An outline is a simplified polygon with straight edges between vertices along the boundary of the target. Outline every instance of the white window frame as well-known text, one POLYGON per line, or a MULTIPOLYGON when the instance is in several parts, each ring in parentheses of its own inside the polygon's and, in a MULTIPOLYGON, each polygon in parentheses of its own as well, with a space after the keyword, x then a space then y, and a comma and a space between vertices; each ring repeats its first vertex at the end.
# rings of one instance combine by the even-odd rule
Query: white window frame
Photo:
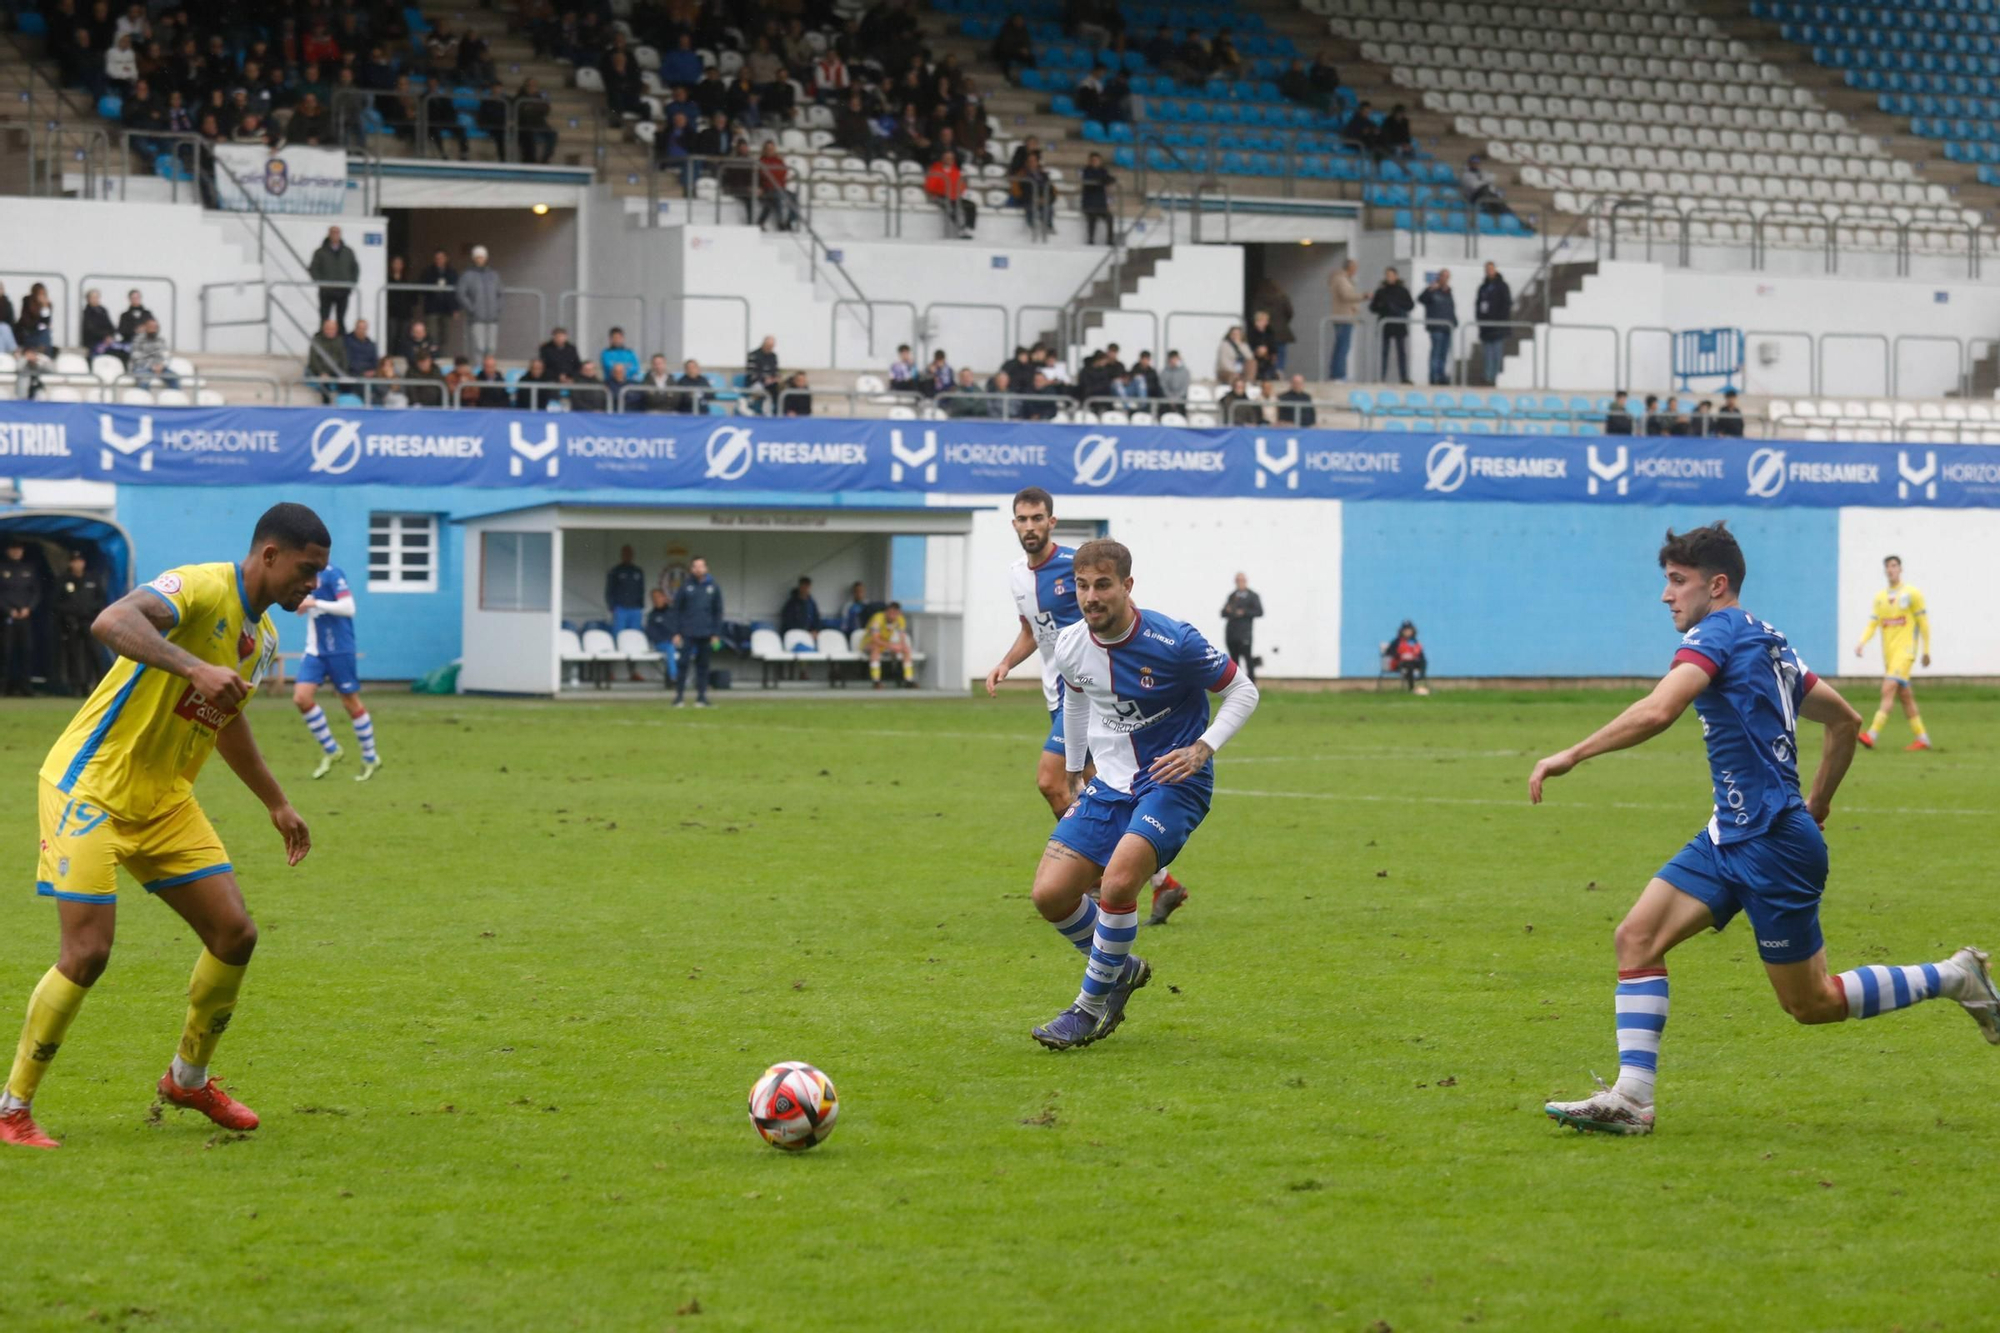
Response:
POLYGON ((441 524, 438 514, 395 511, 372 511, 369 516, 369 535, 367 589, 372 593, 435 593, 438 589, 438 566, 441 555, 439 547, 441 524), (429 560, 426 577, 422 579, 405 578, 400 575, 405 567, 403 556, 416 547, 405 542, 404 537, 419 532, 426 534, 429 560), (377 548, 374 540, 382 520, 388 520, 389 544, 387 548, 389 577, 378 577, 376 560, 377 548))

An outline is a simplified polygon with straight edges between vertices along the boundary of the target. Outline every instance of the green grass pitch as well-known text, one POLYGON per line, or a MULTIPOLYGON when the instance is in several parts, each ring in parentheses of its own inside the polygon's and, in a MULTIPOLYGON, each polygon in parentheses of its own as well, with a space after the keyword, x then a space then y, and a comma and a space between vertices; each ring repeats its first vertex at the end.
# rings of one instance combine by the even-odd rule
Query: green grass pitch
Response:
MULTIPOLYGON (((1742 923, 1678 952, 1654 1138, 1587 1139, 1541 1118, 1541 1102, 1614 1072, 1610 931, 1642 883, 1706 818, 1706 774, 1692 717, 1644 749, 1592 762, 1528 806, 1528 769, 1621 707, 1618 693, 1272 696, 1220 762, 1217 805, 1178 866, 1194 897, 1169 928, 1140 934, 1157 974, 1114 1039, 1058 1056, 1027 1037, 1074 996, 1080 964, 1026 900, 1049 820, 1030 783, 1045 720, 1035 699, 765 703, 739 692, 710 714, 656 705, 372 697, 387 768, 373 784, 305 780, 316 751, 286 703, 257 704, 258 735, 316 835, 310 860, 289 872, 261 810, 218 761, 201 784, 263 930, 257 959, 216 1070, 265 1120, 240 1139, 182 1113, 153 1114, 151 1087, 172 1052, 195 945, 177 920, 126 882, 118 948, 43 1088, 36 1111, 65 1148, 0 1155, 0 1323, 10 1328, 255 1329, 1002 1329, 1980 1329, 2000 1322, 2000 1248, 1991 1223, 2000 1056, 1949 1001, 1838 1028, 1800 1029, 1778 1011, 1742 923), (811 1060, 837 1081, 843 1117, 823 1149, 787 1156, 761 1144, 743 1112, 753 1078, 778 1059, 811 1060)), ((1992 828, 2000 784, 2000 692, 1925 690, 1936 754, 1861 753, 1836 809, 1826 922, 1833 966, 1940 959, 1959 944, 2000 942, 1992 828)), ((17 889, 0 908, 0 1018, 7 1035, 56 942, 51 904, 31 896, 36 768, 68 714, 55 700, 0 712, 11 779, 0 791, 17 889)))

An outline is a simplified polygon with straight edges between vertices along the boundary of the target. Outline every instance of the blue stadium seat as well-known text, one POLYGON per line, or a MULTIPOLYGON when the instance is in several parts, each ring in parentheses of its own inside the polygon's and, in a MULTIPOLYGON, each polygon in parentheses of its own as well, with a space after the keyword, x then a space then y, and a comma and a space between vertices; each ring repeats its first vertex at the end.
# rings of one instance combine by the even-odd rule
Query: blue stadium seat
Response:
POLYGON ((362 407, 366 405, 360 396, 352 393, 340 393, 335 398, 334 405, 341 407, 362 407))
POLYGON ((1365 415, 1373 413, 1375 405, 1374 395, 1367 391, 1354 391, 1349 394, 1348 399, 1349 406, 1355 411, 1365 415))
POLYGON ((1405 397, 1407 410, 1414 413, 1427 412, 1431 410, 1429 396, 1424 391, 1412 390, 1406 391, 1405 397))

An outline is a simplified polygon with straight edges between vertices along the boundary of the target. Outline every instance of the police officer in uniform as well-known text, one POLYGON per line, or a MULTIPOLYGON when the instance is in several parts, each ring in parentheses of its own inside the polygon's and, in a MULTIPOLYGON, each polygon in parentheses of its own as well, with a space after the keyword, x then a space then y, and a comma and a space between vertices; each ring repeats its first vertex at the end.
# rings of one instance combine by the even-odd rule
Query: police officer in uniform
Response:
POLYGON ((9 696, 30 697, 34 650, 33 613, 42 596, 41 566, 27 559, 25 546, 21 539, 10 537, 6 540, 4 560, 0 560, 0 659, 4 659, 5 677, 4 693, 9 696))
POLYGON ((88 569, 86 555, 81 551, 73 551, 66 572, 57 581, 54 611, 58 636, 62 678, 75 697, 87 697, 95 688, 102 674, 102 659, 91 631, 94 620, 109 602, 105 577, 88 569))

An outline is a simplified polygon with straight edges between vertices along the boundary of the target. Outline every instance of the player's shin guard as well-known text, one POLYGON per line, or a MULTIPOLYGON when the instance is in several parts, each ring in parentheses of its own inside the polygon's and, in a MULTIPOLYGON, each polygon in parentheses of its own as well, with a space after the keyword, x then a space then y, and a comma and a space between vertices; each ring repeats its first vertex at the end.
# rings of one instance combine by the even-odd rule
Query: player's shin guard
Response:
POLYGON ((1912 714, 1908 719, 1912 731, 1916 739, 1920 742, 1928 742, 1927 729, 1920 715, 1912 714))
POLYGON ((16 1054, 5 1089, 7 1105, 31 1103, 42 1078, 56 1054, 70 1025, 88 992, 87 987, 76 985, 52 966, 38 984, 31 997, 16 1054))
POLYGON ((1879 736, 1887 720, 1888 712, 1884 709, 1878 709, 1872 718, 1866 730, 1870 736, 1879 736))
POLYGON ((326 754, 334 754, 338 747, 334 738, 323 707, 316 704, 312 709, 303 715, 305 722, 314 738, 326 754))
POLYGON ((247 966, 229 965, 204 950, 196 965, 189 984, 189 1007, 174 1066, 174 1079, 182 1088, 200 1088, 207 1082, 207 1067, 220 1039, 230 1022, 247 966))
POLYGON ((1051 922, 1055 927, 1076 949, 1087 957, 1090 953, 1099 917, 1098 904, 1086 895, 1080 901, 1076 909, 1061 921, 1051 922))
POLYGON ((364 711, 351 719, 363 761, 370 764, 378 762, 374 731, 371 715, 364 711))
POLYGON ((881 666, 879 660, 869 662, 868 670, 871 681, 879 683, 881 679, 881 666))
POLYGON ((1105 1011, 1107 996, 1121 977, 1137 931, 1137 909, 1135 905, 1121 911, 1099 910, 1081 991, 1076 1003, 1088 1012, 1101 1016, 1105 1011))
POLYGON ((1665 968, 1620 970, 1615 999, 1616 1022, 1619 1051, 1619 1073, 1615 1089, 1643 1107, 1653 1105, 1658 1052, 1669 1009, 1669 980, 1665 968))
POLYGON ((1965 976, 1957 964, 1948 962, 1907 966, 1870 965, 1840 974, 1837 979, 1845 991, 1850 1018, 1869 1018, 1910 1006, 1942 995, 1956 998, 1963 987, 1965 976))
POLYGON ((913 660, 909 658, 903 658, 901 665, 903 679, 906 683, 915 681, 915 670, 913 660))

